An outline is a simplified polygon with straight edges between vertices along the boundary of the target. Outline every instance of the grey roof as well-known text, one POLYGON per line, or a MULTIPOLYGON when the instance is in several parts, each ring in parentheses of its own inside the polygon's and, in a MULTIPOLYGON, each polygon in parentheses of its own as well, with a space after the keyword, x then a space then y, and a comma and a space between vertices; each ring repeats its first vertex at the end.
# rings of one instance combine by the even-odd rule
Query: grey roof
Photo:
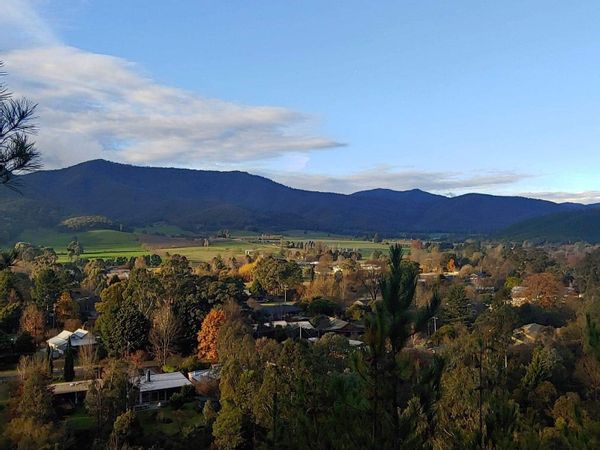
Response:
POLYGON ((88 391, 90 387, 95 380, 83 380, 81 381, 54 383, 49 386, 52 391, 54 395, 58 395, 79 392, 84 392, 88 391))
POLYGON ((147 381, 145 374, 139 377, 135 377, 132 381, 133 383, 138 385, 140 392, 144 392, 178 388, 185 386, 191 386, 192 384, 184 375, 179 372, 172 372, 174 373, 150 374, 150 381, 147 381))
POLYGON ((214 365, 207 369, 193 371, 188 373, 188 379, 195 381, 200 381, 203 379, 220 380, 221 365, 214 365))

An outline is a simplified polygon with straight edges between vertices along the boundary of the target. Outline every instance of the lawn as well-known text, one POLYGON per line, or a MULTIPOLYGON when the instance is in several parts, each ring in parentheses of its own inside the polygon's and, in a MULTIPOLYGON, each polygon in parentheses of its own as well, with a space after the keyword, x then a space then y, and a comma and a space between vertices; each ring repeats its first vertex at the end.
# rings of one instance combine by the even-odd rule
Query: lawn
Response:
POLYGON ((180 409, 176 410, 167 405, 156 410, 147 410, 138 412, 138 418, 146 436, 156 435, 169 436, 174 436, 181 433, 184 428, 205 424, 203 415, 197 408, 198 401, 193 401, 184 404, 180 409))
POLYGON ((95 429, 95 421, 90 415, 89 416, 84 406, 79 406, 73 413, 66 416, 64 421, 68 428, 69 429, 75 431, 87 431, 95 429))

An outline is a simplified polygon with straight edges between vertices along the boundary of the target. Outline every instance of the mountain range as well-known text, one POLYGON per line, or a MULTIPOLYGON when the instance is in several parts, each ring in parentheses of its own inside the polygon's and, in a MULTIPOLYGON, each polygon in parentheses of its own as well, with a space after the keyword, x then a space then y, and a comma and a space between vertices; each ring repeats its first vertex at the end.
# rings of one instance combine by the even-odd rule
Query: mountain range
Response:
POLYGON ((593 207, 571 203, 557 203, 532 198, 471 194, 449 197, 428 193, 417 189, 402 191, 379 189, 357 192, 350 195, 302 190, 289 187, 260 176, 238 171, 224 172, 169 168, 138 167, 101 160, 92 160, 68 168, 40 171, 18 177, 19 193, 5 188, 0 189, 0 240, 8 241, 25 228, 54 227, 66 218, 83 215, 101 215, 126 226, 142 226, 158 222, 165 222, 191 231, 202 232, 223 228, 267 231, 290 230, 309 230, 353 235, 379 233, 384 236, 424 233, 490 234, 508 231, 508 236, 519 234, 519 223, 534 220, 542 220, 526 226, 537 228, 544 223, 543 217, 584 216, 583 220, 600 221, 593 207))

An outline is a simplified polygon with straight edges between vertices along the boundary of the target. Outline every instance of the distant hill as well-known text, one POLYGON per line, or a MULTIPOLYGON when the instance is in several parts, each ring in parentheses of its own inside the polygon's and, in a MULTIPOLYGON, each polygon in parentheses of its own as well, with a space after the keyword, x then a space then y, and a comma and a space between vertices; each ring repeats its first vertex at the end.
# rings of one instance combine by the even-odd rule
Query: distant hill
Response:
POLYGON ((220 228, 270 230, 300 229, 348 234, 379 233, 385 235, 396 235, 400 233, 492 233, 526 219, 585 207, 581 205, 563 204, 525 198, 470 194, 450 198, 418 190, 398 191, 379 189, 359 192, 349 195, 307 191, 288 187, 263 177, 237 171, 226 172, 165 168, 138 167, 99 160, 94 160, 63 169, 37 172, 20 177, 22 195, 0 188, 0 240, 7 240, 24 228, 53 227, 68 218, 79 216, 103 216, 126 226, 143 226, 158 222, 175 225, 187 230, 197 231, 214 230, 220 228))
POLYGON ((572 242, 585 241, 591 243, 600 243, 600 210, 599 205, 591 205, 587 208, 553 214, 527 220, 513 225, 501 231, 498 236, 505 239, 519 241, 527 240, 553 242, 572 242))

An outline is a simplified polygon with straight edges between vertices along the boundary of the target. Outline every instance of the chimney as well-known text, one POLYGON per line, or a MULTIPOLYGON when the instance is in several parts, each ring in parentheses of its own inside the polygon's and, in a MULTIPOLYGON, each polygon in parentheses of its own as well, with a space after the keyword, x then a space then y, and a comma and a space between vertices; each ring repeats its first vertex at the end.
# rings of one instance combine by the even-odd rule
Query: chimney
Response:
POLYGON ((151 382, 151 373, 149 369, 147 369, 146 372, 146 382, 151 382))

